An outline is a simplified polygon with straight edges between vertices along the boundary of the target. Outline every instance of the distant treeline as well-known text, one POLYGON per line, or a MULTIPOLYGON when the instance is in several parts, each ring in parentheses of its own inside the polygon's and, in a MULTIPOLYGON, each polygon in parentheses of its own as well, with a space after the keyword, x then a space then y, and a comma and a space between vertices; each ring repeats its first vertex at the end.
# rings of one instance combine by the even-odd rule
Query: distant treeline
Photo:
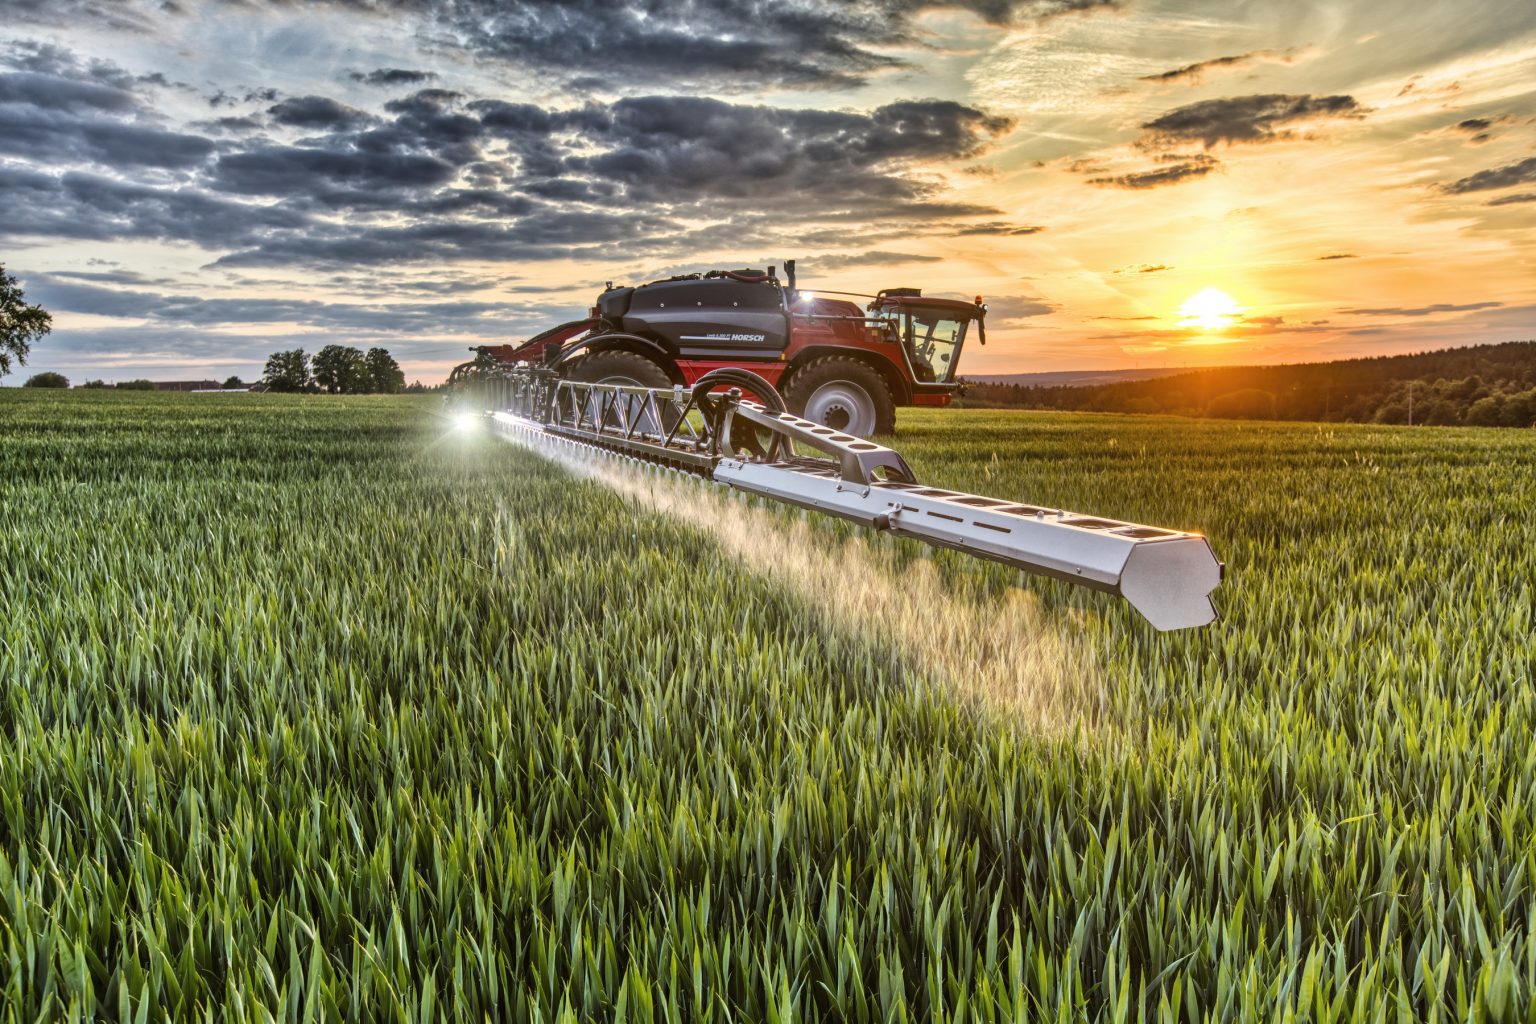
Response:
POLYGON ((1403 355, 1307 364, 1202 370, 1151 379, 1087 386, 1028 386, 1017 384, 971 382, 963 404, 975 406, 1012 406, 1041 409, 1162 414, 1241 419, 1268 419, 1405 424, 1531 427, 1536 424, 1536 341, 1522 341, 1403 355))

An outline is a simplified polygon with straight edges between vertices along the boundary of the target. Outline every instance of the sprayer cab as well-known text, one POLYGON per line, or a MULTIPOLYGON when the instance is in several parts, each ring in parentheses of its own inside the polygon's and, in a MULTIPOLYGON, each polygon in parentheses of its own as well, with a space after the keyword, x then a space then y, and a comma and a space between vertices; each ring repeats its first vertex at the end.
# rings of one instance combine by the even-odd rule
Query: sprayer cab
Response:
POLYGON ((979 295, 974 303, 942 298, 923 298, 920 288, 883 289, 866 308, 873 316, 886 322, 905 348, 916 378, 923 383, 950 384, 954 382, 963 346, 973 323, 979 343, 985 344, 985 315, 988 308, 979 295))

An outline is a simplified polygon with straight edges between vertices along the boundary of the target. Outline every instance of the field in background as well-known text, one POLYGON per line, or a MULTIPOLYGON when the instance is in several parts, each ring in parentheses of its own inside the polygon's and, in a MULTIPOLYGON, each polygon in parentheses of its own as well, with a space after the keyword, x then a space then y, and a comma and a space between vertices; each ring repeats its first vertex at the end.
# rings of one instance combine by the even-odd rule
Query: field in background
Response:
POLYGON ((850 527, 739 506, 768 520, 754 560, 658 503, 636 505, 504 443, 445 431, 430 400, 2 392, 0 416, 0 959, 6 1015, 337 1019, 984 1020, 1078 1017, 1365 1019, 1385 1006, 1413 1017, 1523 1016, 1536 986, 1535 696, 1536 432, 1254 424, 1082 415, 902 410, 896 446, 931 484, 1206 532, 1230 567, 1213 628, 1160 636, 1109 598, 1032 580, 1021 597, 1014 572, 899 542, 864 543, 850 527), (1013 694, 975 691, 961 663, 925 661, 912 639, 946 630, 952 600, 977 617, 1027 609, 1067 698, 1068 727, 1045 732, 1013 694), (927 580, 908 622, 864 623, 771 565, 778 535, 860 568, 848 585, 927 580))

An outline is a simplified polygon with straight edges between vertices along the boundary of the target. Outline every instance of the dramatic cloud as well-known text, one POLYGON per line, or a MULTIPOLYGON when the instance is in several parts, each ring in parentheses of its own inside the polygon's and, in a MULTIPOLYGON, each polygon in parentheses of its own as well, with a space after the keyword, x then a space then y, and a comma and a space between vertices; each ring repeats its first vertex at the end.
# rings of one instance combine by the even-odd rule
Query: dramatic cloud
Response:
POLYGON ((681 97, 648 97, 620 101, 587 122, 585 139, 603 148, 593 155, 569 154, 561 168, 620 185, 627 197, 643 201, 692 202, 704 196, 772 201, 776 205, 794 203, 807 215, 837 207, 884 207, 918 202, 932 193, 924 184, 889 172, 893 169, 916 161, 961 159, 978 155, 1012 123, 949 100, 890 103, 867 114, 735 105, 712 99, 681 97))
POLYGON ((208 138, 167 130, 153 123, 149 110, 132 90, 147 81, 106 62, 84 62, 55 46, 22 43, 9 48, 3 62, 23 70, 0 73, 0 156, 22 158, 41 164, 58 166, 88 164, 127 168, 185 168, 204 163, 215 149, 208 138))
POLYGON ((1214 69, 1246 66, 1262 59, 1284 59, 1284 56, 1269 50, 1256 50, 1247 53, 1204 60, 1163 72, 1142 76, 1140 80, 1158 83, 1168 83, 1182 81, 1192 84, 1197 84, 1202 81, 1206 72, 1214 69))
POLYGON ((1450 304, 1442 303, 1418 307, 1362 308, 1344 309, 1340 313, 1369 316, 1420 317, 1448 313, 1468 312, 1503 307, 1503 302, 1479 302, 1463 304, 1450 304))
POLYGON ((1536 156, 1518 162, 1500 167, 1484 170, 1458 180, 1444 187, 1445 192, 1457 194, 1500 189, 1512 186, 1536 182, 1536 156))
POLYGON ((1026 236, 1036 234, 1046 229, 1041 225, 1017 225, 1000 221, 991 221, 983 223, 957 227, 953 233, 962 236, 1026 236))
POLYGON ((1461 121, 1452 126, 1452 130, 1470 136, 1469 141, 1475 144, 1489 141, 1492 137, 1491 129, 1495 122, 1488 118, 1469 118, 1461 121))
POLYGON ((796 262, 801 271, 833 272, 858 267, 894 265, 909 263, 928 263, 941 262, 942 258, 936 256, 884 251, 870 251, 865 253, 846 255, 824 255, 802 259, 796 262))
POLYGON ((914 17, 931 10, 967 11, 994 25, 1042 20, 1065 14, 1116 6, 1115 0, 857 0, 790 2, 786 0, 642 0, 618 5, 605 0, 464 0, 423 4, 418 0, 396 0, 386 5, 424 11, 438 36, 480 56, 521 64, 532 62, 559 74, 581 69, 580 77, 601 82, 842 87, 863 85, 871 74, 905 65, 883 49, 919 43, 914 17))
MULTIPOLYGON (((922 47, 924 40, 915 19, 929 11, 967 12, 994 26, 1044 21, 1064 15, 1117 7, 1120 0, 689 0, 639 0, 618 4, 605 0, 315 0, 352 13, 365 13, 397 24, 406 18, 433 46, 461 50, 477 58, 563 77, 568 85, 658 84, 736 89, 758 86, 858 87, 876 73, 909 66, 889 49, 922 47)), ((148 33, 191 8, 162 0, 12 0, 11 17, 19 22, 52 25, 91 24, 148 33)), ((412 72, 392 68, 357 74, 357 80, 380 85, 402 84, 412 72)), ((286 0, 215 0, 232 7, 286 9, 286 0)))
POLYGON ((473 332, 485 329, 488 324, 510 324, 532 313, 544 315, 542 307, 478 301, 360 304, 312 300, 253 298, 209 298, 154 292, 138 287, 129 290, 74 283, 59 275, 40 275, 28 283, 39 300, 55 311, 206 327, 251 324, 289 324, 308 327, 393 333, 430 331, 437 334, 473 332))
POLYGON ((1345 95, 1326 96, 1266 94, 1207 100, 1180 107, 1142 125, 1147 145, 1160 145, 1199 142, 1209 149, 1220 143, 1267 143, 1295 137, 1294 132, 1284 126, 1330 118, 1361 118, 1367 112, 1352 97, 1345 95))
MULTIPOLYGON (((985 297, 988 307, 987 320, 988 326, 997 327, 1017 324, 1029 318, 1046 315, 1055 312, 1057 307, 1035 296, 1015 296, 1005 295, 996 297, 985 297)), ((971 296, 952 296, 968 300, 971 296)))
POLYGON ((77 171, 60 175, 0 165, 0 191, 12 204, 0 224, 0 237, 44 237, 89 240, 171 240, 192 242, 214 251, 256 243, 275 234, 296 233, 315 228, 314 222, 300 213, 279 207, 235 202, 195 190, 141 185, 77 171))
POLYGON ((1315 257, 1319 261, 1330 261, 1356 259, 1358 255, 1351 253, 1336 253, 1315 257))
POLYGON ((228 117, 193 125, 208 136, 153 125, 136 80, 106 66, 86 66, 66 53, 33 48, 19 57, 42 69, 0 73, 0 155, 19 157, 39 169, 0 165, 10 195, 27 199, 0 227, 2 236, 191 241, 213 252, 220 264, 278 266, 473 260, 543 260, 611 255, 603 247, 623 243, 632 256, 683 251, 685 247, 777 243, 794 214, 802 244, 822 244, 807 223, 856 219, 871 226, 840 231, 839 244, 873 242, 881 219, 932 221, 997 212, 987 207, 940 201, 943 184, 919 168, 977 157, 1012 126, 1010 121, 950 100, 897 101, 866 112, 790 109, 691 97, 651 96, 561 109, 469 98, 451 89, 426 89, 389 101, 375 114, 318 94, 288 97, 268 105, 264 117, 228 117), (125 173, 139 167, 172 173, 137 182, 79 170, 92 164, 125 173))
POLYGON ((1188 163, 1179 163, 1148 170, 1117 175, 1110 175, 1090 178, 1089 183, 1097 186, 1130 189, 1146 189, 1175 184, 1207 175, 1218 166, 1213 160, 1188 163))
POLYGON ((446 161, 430 155, 386 151, 370 152, 355 148, 338 151, 292 146, 273 146, 225 155, 219 158, 213 177, 213 186, 224 191, 256 195, 289 196, 320 184, 344 186, 361 190, 415 188, 445 184, 455 177, 456 168, 446 161))
POLYGON ((360 72, 351 72, 348 77, 354 81, 374 86, 394 86, 423 84, 438 77, 435 72, 395 68, 381 68, 366 73, 360 72))
POLYGON ((1496 198, 1489 201, 1486 205, 1495 207, 1536 202, 1536 193, 1517 193, 1496 198))
POLYGON ((290 127, 315 130, 340 131, 350 129, 369 122, 370 117, 364 112, 325 97, 311 95, 286 99, 269 108, 268 112, 275 123, 290 127))

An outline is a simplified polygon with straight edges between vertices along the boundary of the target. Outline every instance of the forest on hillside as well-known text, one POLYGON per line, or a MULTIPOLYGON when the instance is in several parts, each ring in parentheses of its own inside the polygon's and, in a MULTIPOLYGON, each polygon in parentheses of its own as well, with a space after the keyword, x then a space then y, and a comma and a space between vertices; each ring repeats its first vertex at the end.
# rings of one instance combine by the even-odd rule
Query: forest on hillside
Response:
POLYGON ((1536 425, 1536 341, 1520 341, 1412 354, 1306 364, 1209 369, 1156 378, 1089 386, 1029 386, 1005 383, 969 382, 963 405, 1175 415, 1239 419, 1303 420, 1405 424, 1529 427, 1536 425))

